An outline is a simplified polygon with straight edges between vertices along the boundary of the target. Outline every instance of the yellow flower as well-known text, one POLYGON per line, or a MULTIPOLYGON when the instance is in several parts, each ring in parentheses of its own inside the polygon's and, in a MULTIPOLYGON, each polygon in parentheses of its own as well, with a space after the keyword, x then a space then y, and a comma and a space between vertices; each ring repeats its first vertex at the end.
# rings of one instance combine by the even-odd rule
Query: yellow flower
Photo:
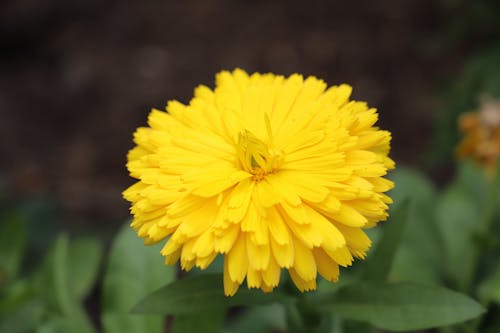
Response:
POLYGON ((124 197, 132 203, 133 227, 148 245, 170 237, 161 251, 167 265, 180 260, 182 269, 189 270, 194 266, 205 269, 219 253, 224 256, 224 290, 226 295, 233 295, 245 279, 249 288, 260 288, 267 293, 278 285, 282 268, 286 269, 300 291, 315 290, 317 273, 332 282, 338 279, 340 266, 350 266, 354 258, 364 258, 371 242, 362 229, 371 227, 388 216, 386 212, 391 199, 383 193, 392 188, 393 183, 383 177, 395 164, 388 156, 391 134, 374 126, 378 117, 376 109, 369 109, 364 102, 350 101, 351 86, 343 85, 328 88, 323 80, 294 74, 287 78, 271 74, 250 74, 238 69, 232 72, 223 71, 216 75, 216 90, 203 86, 198 86, 188 106, 171 100, 164 111, 152 110, 148 120, 149 127, 138 129, 135 134, 136 147, 129 152, 127 165, 131 176, 140 180, 124 192, 124 197))
POLYGON ((460 158, 471 157, 486 168, 489 173, 493 174, 497 160, 500 156, 500 101, 486 99, 481 104, 480 109, 476 112, 471 112, 463 114, 459 119, 459 127, 464 135, 463 139, 457 147, 457 153, 460 158))

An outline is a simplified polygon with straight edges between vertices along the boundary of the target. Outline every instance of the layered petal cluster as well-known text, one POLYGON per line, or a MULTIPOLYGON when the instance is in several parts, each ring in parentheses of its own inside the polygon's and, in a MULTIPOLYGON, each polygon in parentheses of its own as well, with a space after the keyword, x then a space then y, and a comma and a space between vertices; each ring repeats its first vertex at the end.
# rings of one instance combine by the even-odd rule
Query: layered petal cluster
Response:
POLYGON ((189 106, 173 100, 167 104, 166 111, 152 110, 148 120, 149 127, 139 128, 133 137, 137 146, 129 152, 127 166, 131 176, 139 180, 124 192, 124 197, 131 202, 132 226, 148 245, 168 239, 161 252, 167 265, 179 261, 183 270, 190 270, 194 265, 204 270, 219 254, 224 256, 224 290, 226 295, 233 295, 246 278, 247 287, 270 291, 278 285, 284 267, 298 289, 304 291, 315 289, 318 273, 328 280, 335 281, 339 278, 339 266, 349 266, 355 258, 364 258, 371 243, 363 230, 385 220, 391 199, 383 193, 392 188, 393 183, 383 177, 395 164, 388 156, 391 134, 374 126, 378 117, 376 110, 368 107, 365 102, 350 101, 351 87, 347 85, 328 87, 323 81, 313 77, 304 78, 297 74, 286 77, 270 74, 250 74, 238 69, 232 72, 224 71, 217 74, 215 90, 202 86, 197 87, 189 106))

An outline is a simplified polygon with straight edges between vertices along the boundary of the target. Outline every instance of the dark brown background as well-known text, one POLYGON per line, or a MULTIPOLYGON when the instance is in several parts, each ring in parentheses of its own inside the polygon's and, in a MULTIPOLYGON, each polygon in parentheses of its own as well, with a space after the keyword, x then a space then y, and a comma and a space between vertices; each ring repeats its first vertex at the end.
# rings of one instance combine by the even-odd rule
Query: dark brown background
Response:
POLYGON ((0 33, 2 48, 0 59, 0 179, 9 196, 26 197, 35 193, 52 193, 61 201, 67 215, 94 222, 123 219, 128 215, 126 203, 121 198, 121 191, 132 183, 125 169, 125 154, 132 146, 132 133, 137 126, 144 125, 151 107, 163 107, 169 98, 187 102, 198 83, 213 85, 214 74, 220 70, 240 67, 248 71, 270 71, 282 74, 297 72, 322 78, 332 85, 344 82, 354 85, 354 98, 364 100, 380 110, 380 125, 394 133, 393 156, 398 162, 416 164, 429 143, 431 123, 439 109, 439 82, 450 79, 459 66, 462 49, 454 48, 436 55, 433 41, 448 21, 441 2, 429 0, 349 1, 235 1, 226 0, 190 1, 6 0, 0 4, 0 33))

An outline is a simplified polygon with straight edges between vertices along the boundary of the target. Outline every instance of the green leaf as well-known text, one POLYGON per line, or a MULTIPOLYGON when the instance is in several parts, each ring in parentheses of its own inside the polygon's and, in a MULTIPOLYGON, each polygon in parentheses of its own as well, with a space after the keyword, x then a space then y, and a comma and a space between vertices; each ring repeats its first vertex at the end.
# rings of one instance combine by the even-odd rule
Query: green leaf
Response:
POLYGON ((495 271, 479 285, 478 290, 478 294, 480 299, 483 303, 494 302, 500 305, 500 267, 497 267, 495 271))
POLYGON ((364 265, 363 278, 364 280, 374 282, 381 282, 385 281, 390 270, 394 256, 401 240, 405 225, 409 215, 410 207, 409 201, 405 199, 398 207, 391 216, 390 219, 384 227, 383 233, 374 252, 370 255, 364 265))
POLYGON ((40 276, 39 285, 39 289, 42 297, 48 306, 46 310, 55 314, 54 318, 61 318, 78 328, 78 332, 94 332, 94 329, 88 319, 82 306, 73 292, 69 279, 69 264, 68 260, 69 246, 69 239, 67 235, 61 235, 54 243, 45 258, 40 276))
POLYGON ((83 299, 94 285, 98 272, 103 250, 102 244, 96 238, 79 238, 72 242, 69 247, 69 260, 68 275, 71 290, 78 299, 83 299))
POLYGON ((76 333, 84 333, 88 332, 87 328, 83 326, 79 322, 74 320, 71 318, 53 315, 41 325, 37 328, 36 333, 69 333, 67 332, 76 333))
POLYGON ((376 333, 376 330, 373 325, 371 325, 368 323, 359 321, 349 320, 344 320, 343 324, 343 328, 345 332, 354 333, 376 333))
POLYGON ((25 279, 17 279, 6 288, 2 291, 0 301, 0 319, 15 311, 20 307, 33 300, 35 296, 34 290, 32 282, 25 279))
POLYGON ((267 294, 259 291, 242 288, 232 297, 226 297, 223 293, 223 278, 221 274, 201 274, 176 281, 157 290, 139 302, 132 310, 136 313, 155 313, 179 315, 186 314, 191 314, 205 311, 215 308, 224 309, 231 306, 242 305, 250 305, 267 304, 275 302, 285 302, 289 300, 287 296, 277 290, 267 294))
POLYGON ((461 322, 477 317, 485 311, 483 307, 475 301, 467 296, 441 287, 433 286, 426 286, 408 282, 382 285, 378 284, 367 284, 351 285, 346 287, 334 294, 316 301, 315 305, 322 309, 329 311, 348 319, 368 322, 379 328, 396 331, 416 330, 443 326, 461 322))
POLYGON ((451 282, 452 286, 462 290, 465 288, 467 273, 471 268, 474 260, 474 255, 472 250, 463 251, 466 249, 472 249, 474 246, 472 237, 479 221, 480 213, 469 193, 460 186, 455 185, 449 188, 440 198, 437 204, 436 216, 439 233, 442 239, 443 247, 443 253, 440 255, 444 258, 443 265, 445 269, 447 280, 451 282))
POLYGON ((391 172, 391 178, 395 184, 395 188, 388 193, 395 203, 395 207, 406 198, 410 199, 412 204, 412 212, 409 214, 399 247, 394 258, 389 277, 390 281, 411 281, 435 284, 439 281, 442 262, 436 254, 441 252, 440 241, 435 221, 435 205, 437 193, 433 183, 423 174, 416 170, 399 166, 397 170, 391 172))
POLYGON ((331 315, 332 321, 332 328, 331 333, 344 333, 348 332, 344 329, 344 320, 340 317, 333 314, 331 315))
MULTIPOLYGON (((440 270, 433 265, 433 260, 431 260, 421 251, 417 250, 415 246, 411 246, 404 235, 403 239, 394 259, 392 267, 389 276, 389 281, 409 281, 430 284, 439 284, 440 280, 440 270)), ((414 219, 409 218, 409 223, 414 219)), ((426 245, 430 242, 428 239, 426 245)), ((441 253, 437 251, 436 253, 441 253)))
POLYGON ((173 281, 175 277, 175 268, 171 266, 165 266, 163 258, 160 253, 161 244, 153 246, 145 246, 141 238, 137 236, 130 226, 125 225, 119 232, 113 243, 104 279, 103 292, 103 325, 106 333, 125 332, 129 333, 142 332, 154 333, 163 331, 163 324, 164 318, 160 316, 140 316, 130 314, 131 308, 137 301, 166 283, 173 281))
POLYGON ((102 316, 102 323, 104 328, 104 332, 110 333, 119 332, 141 332, 148 333, 163 332, 164 317, 156 315, 148 315, 134 316, 129 313, 119 312, 105 312, 102 316))
POLYGON ((435 186, 427 176, 418 170, 403 166, 398 166, 398 168, 390 173, 389 178, 395 183, 395 187, 389 192, 389 196, 393 199, 395 203, 401 202, 407 198, 410 198, 417 209, 416 214, 425 214, 424 216, 428 215, 428 210, 434 206, 434 201, 437 195, 435 186))
POLYGON ((0 289, 7 280, 13 280, 18 274, 20 266, 22 261, 26 243, 27 236, 26 227, 22 220, 17 215, 11 215, 2 218, 2 223, 0 226, 0 289))
POLYGON ((457 171, 456 180, 454 181, 454 185, 462 187, 464 191, 470 194, 471 200, 479 206, 484 202, 486 195, 488 187, 488 179, 487 181, 485 170, 476 163, 475 162, 466 160, 461 162, 457 166, 457 171))
POLYGON ((176 316, 174 320, 173 325, 172 333, 190 333, 194 332, 213 333, 220 333, 224 322, 225 313, 224 309, 215 308, 213 309, 194 314, 188 315, 182 315, 176 316))
POLYGON ((68 255, 69 239, 67 235, 60 235, 53 244, 46 255, 42 268, 40 284, 39 288, 43 298, 47 303, 52 311, 56 311, 61 314, 69 315, 73 312, 77 312, 76 305, 69 283, 68 274, 68 255))
POLYGON ((0 333, 21 333, 30 332, 37 327, 39 321, 42 314, 43 308, 40 302, 33 300, 25 303, 15 309, 15 311, 9 313, 8 317, 0 316, 0 333))

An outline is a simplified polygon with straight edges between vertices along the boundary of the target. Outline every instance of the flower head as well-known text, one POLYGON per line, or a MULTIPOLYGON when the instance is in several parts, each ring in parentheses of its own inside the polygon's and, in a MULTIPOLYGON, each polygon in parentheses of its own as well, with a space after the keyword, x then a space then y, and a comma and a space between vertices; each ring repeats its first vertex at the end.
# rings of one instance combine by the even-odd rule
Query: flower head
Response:
POLYGON ((468 157, 472 158, 482 165, 489 171, 493 170, 500 155, 500 101, 488 99, 483 101, 479 110, 475 112, 464 113, 459 119, 459 125, 460 129, 464 135, 463 139, 457 148, 457 153, 460 158, 468 157))
POLYGON ((248 287, 270 291, 278 285, 282 268, 286 269, 300 291, 315 290, 317 273, 332 282, 338 279, 340 266, 349 266, 355 258, 364 258, 371 242, 362 229, 371 227, 388 216, 386 212, 391 199, 385 194, 394 184, 383 177, 395 164, 388 156, 391 134, 374 126, 378 117, 376 110, 368 108, 365 102, 350 101, 351 86, 343 85, 328 88, 323 80, 294 74, 287 78, 271 74, 250 74, 238 69, 232 72, 223 71, 216 75, 216 89, 200 86, 195 89, 195 95, 188 106, 171 100, 164 111, 152 110, 147 128, 138 128, 134 138, 137 146, 129 152, 127 165, 131 176, 139 180, 124 192, 124 197, 132 203, 133 227, 148 245, 169 238, 161 252, 167 264, 173 264, 179 260, 183 269, 188 270, 195 266, 204 269, 220 254, 224 256, 224 289, 226 295, 233 295, 245 279, 248 287))

